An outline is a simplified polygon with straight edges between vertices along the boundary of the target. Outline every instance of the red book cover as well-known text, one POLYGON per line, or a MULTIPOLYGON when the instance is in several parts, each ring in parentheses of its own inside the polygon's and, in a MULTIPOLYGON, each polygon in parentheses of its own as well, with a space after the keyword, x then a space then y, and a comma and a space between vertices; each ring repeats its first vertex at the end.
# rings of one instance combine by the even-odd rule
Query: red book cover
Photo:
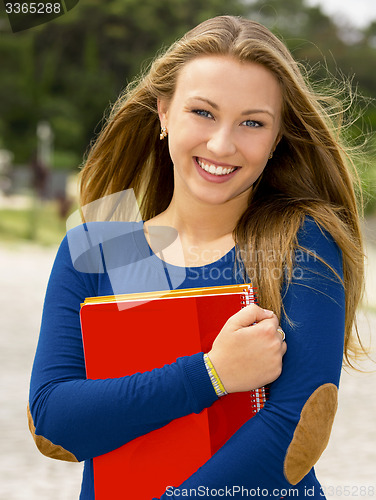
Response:
MULTIPOLYGON (((248 284, 214 289, 177 290, 162 296, 148 294, 108 298, 90 298, 81 307, 81 319, 87 378, 93 379, 114 378, 151 370, 175 362, 178 357, 210 351, 212 343, 229 317, 254 300, 253 290, 248 284)), ((178 486, 210 458, 232 435, 244 423, 262 407, 265 400, 264 388, 252 392, 230 394, 220 398, 209 408, 198 414, 191 414, 173 421, 167 425, 135 439, 110 453, 94 458, 95 500, 115 500, 126 499, 151 500, 162 495, 168 486, 178 486)))

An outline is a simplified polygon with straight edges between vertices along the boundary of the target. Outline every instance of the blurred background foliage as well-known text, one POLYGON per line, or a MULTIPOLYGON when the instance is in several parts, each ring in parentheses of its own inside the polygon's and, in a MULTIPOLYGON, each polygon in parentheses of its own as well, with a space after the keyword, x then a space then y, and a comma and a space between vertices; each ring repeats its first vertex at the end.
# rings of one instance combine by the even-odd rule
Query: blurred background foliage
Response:
MULTIPOLYGON (((168 45, 189 29, 206 18, 222 14, 242 15, 262 22, 285 41, 296 59, 314 68, 314 80, 319 81, 330 75, 349 78, 362 96, 376 98, 376 21, 360 31, 351 25, 338 24, 318 7, 309 6, 304 0, 186 0, 81 0, 75 8, 56 20, 32 29, 13 34, 4 12, 0 18, 0 58, 1 64, 0 87, 0 147, 12 151, 16 165, 29 162, 36 147, 36 127, 39 120, 46 120, 51 124, 54 134, 53 168, 77 169, 90 142, 99 130, 104 111, 113 102, 121 91, 153 57, 160 48, 168 45)), ((371 133, 376 130, 376 108, 373 100, 361 99, 355 103, 364 118, 356 122, 351 135, 356 137, 365 132, 371 137, 364 149, 370 158, 375 147, 371 133)), ((372 184, 375 180, 375 168, 360 167, 367 191, 372 192, 372 184)))

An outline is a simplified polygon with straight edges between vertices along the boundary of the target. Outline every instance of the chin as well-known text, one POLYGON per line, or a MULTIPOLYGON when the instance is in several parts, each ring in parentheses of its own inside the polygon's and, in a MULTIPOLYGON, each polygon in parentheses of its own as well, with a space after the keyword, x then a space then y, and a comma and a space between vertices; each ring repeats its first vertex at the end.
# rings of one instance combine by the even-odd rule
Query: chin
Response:
POLYGON ((224 196, 217 196, 219 195, 197 197, 198 200, 202 203, 212 206, 219 206, 224 205, 228 203, 230 203, 241 196, 243 194, 237 194, 233 196, 222 197, 224 196))

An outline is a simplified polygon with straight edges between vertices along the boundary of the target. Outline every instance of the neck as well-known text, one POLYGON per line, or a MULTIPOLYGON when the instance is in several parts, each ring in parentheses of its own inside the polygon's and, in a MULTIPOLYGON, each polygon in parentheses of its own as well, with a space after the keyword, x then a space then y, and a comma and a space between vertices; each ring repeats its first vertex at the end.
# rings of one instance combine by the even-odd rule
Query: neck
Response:
POLYGON ((179 233, 179 235, 195 244, 206 244, 222 238, 231 237, 238 220, 245 209, 246 197, 239 197, 220 205, 212 205, 200 202, 200 200, 190 200, 189 204, 184 202, 180 197, 173 196, 169 206, 164 212, 157 217, 159 223, 165 224, 175 228, 179 233))
POLYGON ((216 205, 204 203, 199 200, 183 200, 184 196, 180 192, 178 197, 174 195, 167 209, 157 216, 145 223, 144 228, 145 236, 152 249, 156 254, 158 248, 163 248, 163 255, 162 259, 171 264, 182 266, 201 266, 216 261, 224 255, 234 246, 233 231, 239 218, 245 209, 249 192, 223 204, 216 205), (166 226, 174 228, 180 237, 171 244, 166 243, 166 233, 162 231, 158 236, 150 231, 153 226, 166 226))

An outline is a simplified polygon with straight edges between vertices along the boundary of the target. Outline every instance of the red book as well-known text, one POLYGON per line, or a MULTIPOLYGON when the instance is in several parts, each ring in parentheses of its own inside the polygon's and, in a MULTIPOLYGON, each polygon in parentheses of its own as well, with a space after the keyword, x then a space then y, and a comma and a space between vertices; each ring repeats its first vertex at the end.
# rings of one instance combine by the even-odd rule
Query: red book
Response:
MULTIPOLYGON (((203 288, 108 297, 97 297, 86 299, 81 309, 81 321, 87 377, 91 379, 114 378, 151 370, 174 362, 178 357, 210 351, 213 342, 228 318, 247 304, 255 301, 252 287, 248 285, 236 285, 214 288, 203 288)), ((168 486, 178 486, 210 458, 233 434, 244 423, 262 407, 265 401, 265 388, 250 392, 230 394, 220 398, 209 408, 198 414, 192 414, 175 420, 163 427, 131 441, 118 449, 94 459, 95 500, 116 500, 125 499, 150 500, 163 494, 168 486)))

